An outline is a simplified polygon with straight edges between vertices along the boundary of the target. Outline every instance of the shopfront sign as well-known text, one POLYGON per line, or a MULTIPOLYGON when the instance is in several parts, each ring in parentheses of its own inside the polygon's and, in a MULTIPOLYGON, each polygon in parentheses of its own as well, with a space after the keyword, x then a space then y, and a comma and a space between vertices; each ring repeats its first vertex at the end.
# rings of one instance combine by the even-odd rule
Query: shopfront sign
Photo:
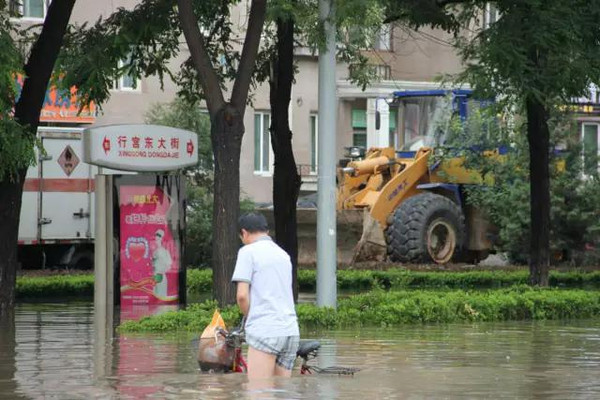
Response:
POLYGON ((600 89, 596 84, 591 84, 588 89, 585 95, 581 97, 572 99, 570 104, 558 107, 563 111, 579 114, 586 116, 588 115, 597 117, 600 113, 600 89))
MULTIPOLYGON (((40 122, 90 124, 95 122, 97 111, 96 105, 92 102, 89 106, 81 108, 77 94, 77 90, 74 86, 70 90, 64 89, 58 89, 51 85, 46 92, 40 115, 40 122)), ((20 97, 24 81, 23 76, 18 74, 15 81, 17 93, 17 100, 20 97)))
POLYGON ((197 134, 193 132, 170 127, 155 125, 127 124, 92 127, 85 129, 83 133, 84 155, 84 161, 91 164, 121 170, 144 172, 153 172, 175 170, 196 165, 198 161, 198 141, 197 134))

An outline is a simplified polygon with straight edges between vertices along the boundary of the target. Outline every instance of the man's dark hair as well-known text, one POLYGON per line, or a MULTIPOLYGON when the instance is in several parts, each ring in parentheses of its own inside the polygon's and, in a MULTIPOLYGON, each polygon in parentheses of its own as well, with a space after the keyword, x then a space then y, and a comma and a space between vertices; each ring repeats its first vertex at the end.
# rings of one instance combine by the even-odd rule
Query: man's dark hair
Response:
POLYGON ((239 228, 240 232, 243 229, 251 233, 263 232, 267 232, 269 230, 267 221, 263 214, 256 213, 248 213, 241 216, 238 221, 239 228))

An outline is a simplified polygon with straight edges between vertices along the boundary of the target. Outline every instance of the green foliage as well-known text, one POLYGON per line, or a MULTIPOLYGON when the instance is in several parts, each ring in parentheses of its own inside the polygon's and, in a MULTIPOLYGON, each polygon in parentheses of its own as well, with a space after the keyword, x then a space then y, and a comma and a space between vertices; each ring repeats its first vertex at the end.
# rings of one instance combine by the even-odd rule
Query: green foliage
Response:
MULTIPOLYGON (((180 311, 172 311, 155 316, 142 318, 138 321, 127 321, 119 326, 119 331, 124 332, 159 332, 178 331, 185 330, 191 332, 195 332, 199 335, 210 322, 215 309, 219 309, 216 301, 212 301, 190 305, 186 310, 180 311)), ((241 319, 241 314, 238 308, 231 306, 220 310, 227 327, 235 326, 241 319)))
POLYGON ((67 296, 88 297, 93 295, 94 287, 94 276, 90 274, 84 275, 65 275, 41 277, 18 277, 16 287, 16 298, 50 298, 54 297, 59 298, 67 296))
POLYGON ((12 119, 4 119, 0 118, 0 182, 6 179, 10 180, 14 179, 18 170, 27 168, 31 165, 35 165, 35 148, 38 143, 34 135, 28 134, 25 128, 12 119))
POLYGON ((457 43, 461 55, 467 67, 462 77, 473 84, 483 97, 496 97, 500 95, 509 100, 522 100, 534 98, 547 106, 568 101, 585 93, 590 83, 600 81, 600 49, 597 45, 600 35, 596 27, 600 12, 600 3, 583 0, 575 0, 567 2, 560 0, 524 0, 516 2, 512 0, 497 0, 490 3, 498 9, 499 19, 488 27, 482 25, 481 17, 488 2, 477 0, 462 1, 460 8, 449 9, 463 24, 470 23, 471 29, 464 31, 457 43))
MULTIPOLYGON (((372 59, 365 51, 372 50, 374 39, 384 24, 386 3, 379 0, 345 0, 343 1, 334 1, 336 34, 337 38, 336 55, 338 61, 347 64, 349 68, 348 80, 364 89, 371 83, 380 79, 373 64, 379 64, 380 60, 374 63, 372 59)), ((318 50, 324 48, 325 40, 324 27, 319 17, 319 6, 317 0, 275 0, 270 2, 267 12, 267 23, 265 29, 265 45, 258 59, 258 81, 264 81, 269 78, 271 65, 274 55, 274 45, 276 34, 274 23, 277 19, 293 18, 296 32, 295 36, 299 46, 310 48, 313 54, 317 54, 318 50)))
POLYGON ((185 172, 193 173, 195 179, 198 184, 207 184, 212 183, 207 177, 213 169, 213 161, 212 148, 210 138, 210 119, 207 112, 201 109, 199 103, 190 103, 179 97, 168 103, 159 103, 153 104, 145 114, 145 119, 146 123, 167 126, 186 130, 194 132, 198 135, 198 144, 199 162, 197 166, 191 168, 185 172))
MULTIPOLYGON (((445 292, 420 290, 412 291, 385 292, 378 290, 339 300, 337 310, 317 307, 311 304, 301 304, 296 307, 299 323, 302 329, 329 329, 347 327, 372 326, 387 327, 418 323, 446 323, 480 321, 531 320, 582 318, 596 317, 600 311, 600 292, 594 291, 547 289, 534 289, 522 285, 506 289, 472 292, 458 290, 445 292)), ((186 311, 172 312, 125 323, 118 328, 123 332, 161 332, 185 330, 199 334, 210 321, 213 311, 217 306, 215 302, 207 302, 191 306, 186 311)), ((223 316, 227 325, 232 326, 238 323, 241 317, 235 306, 223 310, 223 316)))
POLYGON ((212 289, 212 269, 188 269, 186 278, 187 288, 188 293, 209 293, 212 289))
POLYGON ((213 212, 213 197, 211 188, 198 186, 188 183, 186 188, 187 194, 187 211, 185 249, 185 262, 192 265, 207 266, 211 265, 212 246, 213 212))
POLYGON ((21 36, 10 20, 7 3, 0 0, 0 161, 0 182, 6 179, 12 180, 19 169, 27 168, 34 163, 35 158, 34 149, 35 141, 34 136, 26 134, 26 130, 12 119, 16 100, 19 94, 16 78, 17 73, 21 73, 23 66, 23 57, 18 47, 16 38, 21 36))
MULTIPOLYGON (((364 270, 358 271, 338 270, 337 275, 337 281, 338 289, 345 290, 360 290, 382 288, 395 290, 402 289, 418 289, 429 288, 452 289, 481 289, 500 288, 527 283, 528 272, 524 270, 518 271, 480 271, 458 272, 426 272, 397 269, 392 269, 384 271, 376 271, 364 270)), ((587 273, 583 272, 562 272, 552 271, 550 275, 550 285, 558 287, 595 287, 600 286, 600 272, 587 273)), ((298 275, 298 280, 301 291, 314 291, 316 287, 316 270, 299 270, 298 275)))
POLYGON ((600 260, 600 178, 598 174, 598 153, 588 154, 584 150, 579 139, 578 128, 575 126, 560 133, 559 139, 568 146, 568 150, 560 156, 566 167, 564 171, 554 171, 551 183, 551 244, 555 251, 559 252, 564 260, 576 265, 597 265, 600 260), (593 168, 586 168, 586 163, 591 161, 593 168))
POLYGON ((442 29, 448 31, 456 31, 460 28, 459 24, 454 15, 446 13, 438 0, 391 0, 382 2, 386 5, 385 13, 386 17, 386 21, 402 21, 406 23, 411 27, 417 29, 423 26, 442 29))
MULTIPOLYGON (((513 262, 526 263, 529 252, 530 223, 529 146, 522 131, 526 128, 514 114, 504 112, 502 121, 495 106, 472 113, 464 124, 457 118, 450 124, 451 128, 444 147, 436 150, 436 159, 444 159, 459 156, 465 157, 464 165, 495 182, 492 186, 470 186, 466 188, 467 202, 486 212, 498 232, 495 246, 498 251, 508 252, 513 262), (493 150, 504 147, 508 152, 500 157, 489 157, 484 155, 483 150, 493 150)), ((597 264, 600 253, 594 249, 600 242, 600 207, 600 189, 597 165, 597 155, 585 154, 585 160, 593 162, 594 168, 586 171, 577 126, 571 121, 570 116, 562 114, 556 110, 549 122, 553 147, 565 149, 551 156, 551 249, 557 261, 567 261, 576 265, 597 264)))
MULTIPOLYGON (((523 285, 527 283, 528 272, 524 270, 514 271, 480 271, 458 272, 425 272, 400 269, 391 269, 383 271, 362 270, 358 271, 346 270, 338 270, 337 275, 338 289, 356 291, 379 289, 401 290, 412 289, 442 289, 447 290, 462 289, 466 290, 507 288, 516 285, 523 285)), ((19 298, 42 297, 59 297, 63 295, 92 296, 94 276, 89 273, 84 275, 66 275, 42 277, 17 277, 17 294, 19 298)), ((550 286, 565 288, 600 288, 600 271, 592 272, 582 272, 578 271, 566 272, 550 271, 550 286)), ((189 267, 187 271, 187 293, 192 294, 201 294, 210 293, 212 289, 212 270, 189 267)), ((316 288, 316 270, 298 270, 298 279, 300 290, 304 292, 313 292, 316 288)))
MULTIPOLYGON (((106 18, 100 18, 94 25, 73 26, 66 36, 62 53, 57 63, 57 70, 64 73, 64 78, 57 82, 63 88, 77 87, 84 106, 91 101, 101 104, 109 98, 111 89, 115 80, 125 74, 138 78, 145 76, 157 76, 162 84, 167 76, 179 85, 181 96, 191 103, 203 98, 198 76, 189 57, 175 72, 171 63, 180 54, 182 34, 177 9, 172 1, 164 0, 145 0, 140 2, 131 11, 121 8, 106 18)), ((235 76, 239 52, 232 47, 232 29, 230 19, 230 6, 238 1, 194 0, 193 5, 200 26, 205 34, 204 39, 212 64, 221 66, 215 69, 221 83, 235 76)))
POLYGON ((212 192, 213 180, 213 163, 212 148, 210 138, 210 120, 207 114, 201 111, 198 103, 190 104, 182 98, 178 98, 169 103, 154 104, 146 114, 145 119, 147 123, 168 126, 196 132, 198 136, 198 142, 199 162, 197 166, 189 168, 185 171, 186 177, 187 211, 185 246, 185 263, 195 265, 210 265, 211 253, 212 221, 212 212, 213 196, 212 192))
MULTIPOLYGON (((193 185, 188 182, 187 189, 187 202, 186 239, 185 259, 187 264, 201 266, 211 266, 212 252, 213 208, 213 201, 212 186, 208 187, 204 187, 193 185)), ((241 213, 249 212, 255 209, 254 202, 244 197, 240 202, 240 209, 241 213)))
POLYGON ((23 65, 23 60, 15 41, 16 30, 10 20, 11 17, 7 11, 7 6, 6 1, 0 1, 0 97, 0 115, 2 120, 6 119, 10 114, 15 103, 15 99, 17 95, 17 88, 15 84, 15 74, 22 71, 23 65))
MULTIPOLYGON (((577 0, 566 2, 559 0, 498 0, 489 2, 480 0, 464 0, 459 6, 446 9, 462 23, 463 32, 455 42, 466 68, 457 80, 470 83, 481 98, 493 98, 511 108, 522 112, 530 123, 527 135, 532 147, 533 158, 530 163, 545 159, 548 115, 556 105, 567 104, 574 98, 586 94, 592 83, 600 82, 600 32, 597 28, 597 21, 600 16, 600 3, 595 1, 577 0), (499 18, 487 27, 481 19, 489 5, 496 7, 499 18)), ((541 266, 547 263, 553 245, 555 252, 563 250, 556 247, 556 230, 561 228, 550 221, 556 218, 556 204, 548 204, 548 197, 554 197, 547 192, 546 184, 549 177, 544 167, 532 169, 534 176, 530 176, 538 189, 532 193, 532 200, 540 206, 529 211, 539 220, 539 224, 530 228, 531 234, 540 235, 540 240, 530 240, 532 255, 532 282, 544 282, 545 269, 541 266), (546 243, 549 225, 552 245, 546 243), (553 215, 547 211, 551 207, 553 215)), ((505 241, 521 241, 522 236, 516 235, 512 237, 505 236, 505 241)), ((520 197, 523 190, 516 189, 513 194, 520 197)))
MULTIPOLYGON (((169 126, 192 131, 198 133, 199 157, 199 162, 197 166, 189 168, 185 171, 186 176, 187 210, 185 253, 185 260, 187 264, 192 265, 206 266, 210 265, 212 252, 213 204, 213 164, 212 147, 210 139, 210 120, 207 114, 201 110, 198 103, 189 104, 185 99, 178 98, 169 103, 159 104, 154 104, 146 114, 145 119, 147 123, 169 126)), ((247 199, 243 199, 240 204, 242 212, 254 209, 253 203, 247 199)))

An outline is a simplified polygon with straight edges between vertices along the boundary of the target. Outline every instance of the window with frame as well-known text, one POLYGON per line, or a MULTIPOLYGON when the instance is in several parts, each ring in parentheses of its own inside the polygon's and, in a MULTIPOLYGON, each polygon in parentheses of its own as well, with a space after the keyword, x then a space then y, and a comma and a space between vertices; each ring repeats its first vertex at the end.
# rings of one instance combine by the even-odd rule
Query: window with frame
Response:
MULTIPOLYGON (((141 91, 141 84, 140 80, 129 74, 122 74, 119 78, 115 80, 113 87, 114 90, 125 91, 141 91)), ((121 60, 118 65, 119 69, 123 68, 130 60, 121 60)))
POLYGON ((310 114, 310 125, 311 153, 310 151, 311 156, 310 173, 317 173, 318 163, 318 114, 310 114))
POLYGON ((392 51, 392 24, 386 24, 379 29, 375 34, 372 45, 374 50, 383 51, 392 51))
MULTIPOLYGON (((367 135, 366 130, 367 126, 366 119, 366 110, 358 109, 352 109, 352 120, 353 136, 352 145, 367 148, 367 135)), ((398 114, 397 109, 389 109, 389 144, 396 146, 398 141, 396 129, 397 127, 397 116, 398 114)))
POLYGON ((366 148, 367 143, 366 124, 366 110, 356 109, 352 109, 352 131, 353 136, 352 145, 366 148))
POLYGON ((496 22, 499 18, 499 13, 498 9, 496 5, 492 3, 487 3, 485 7, 484 14, 484 27, 485 29, 489 28, 490 25, 496 22))
POLYGON ((266 112, 256 112, 254 116, 254 170, 256 173, 271 174, 271 166, 273 157, 271 148, 270 133, 270 113, 266 112))
POLYGON ((596 123, 582 123, 582 137, 583 159, 584 175, 592 175, 597 173, 599 165, 598 160, 599 160, 600 128, 600 124, 596 123))
POLYGON ((43 20, 46 16, 50 0, 9 0, 9 9, 12 14, 18 14, 21 18, 34 19, 38 19, 43 20))

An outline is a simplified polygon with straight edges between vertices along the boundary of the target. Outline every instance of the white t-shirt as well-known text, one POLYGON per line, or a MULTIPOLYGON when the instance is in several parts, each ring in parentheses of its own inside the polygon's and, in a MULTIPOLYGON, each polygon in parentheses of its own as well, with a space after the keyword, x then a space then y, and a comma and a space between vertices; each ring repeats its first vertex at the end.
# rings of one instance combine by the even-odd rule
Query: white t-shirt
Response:
POLYGON ((254 336, 263 337, 298 336, 299 331, 293 298, 292 283, 292 265, 289 255, 267 236, 265 236, 239 250, 232 281, 250 283, 250 305, 245 327, 247 333, 254 336))

